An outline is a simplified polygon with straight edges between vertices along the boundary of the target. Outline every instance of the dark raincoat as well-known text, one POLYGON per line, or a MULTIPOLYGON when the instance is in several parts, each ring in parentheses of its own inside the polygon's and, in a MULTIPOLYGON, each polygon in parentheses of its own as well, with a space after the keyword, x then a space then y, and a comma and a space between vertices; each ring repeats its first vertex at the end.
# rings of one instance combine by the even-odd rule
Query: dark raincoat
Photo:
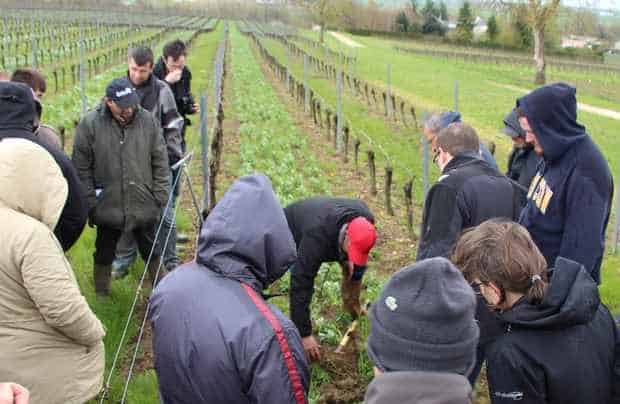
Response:
POLYGON ((284 274, 296 258, 295 245, 283 212, 267 178, 258 175, 240 178, 228 191, 208 217, 201 230, 196 261, 179 267, 160 282, 152 296, 150 315, 153 332, 153 345, 161 399, 163 403, 210 403, 266 403, 305 403, 310 383, 309 369, 299 333, 293 323, 272 305, 266 304, 260 295, 261 291, 284 274))

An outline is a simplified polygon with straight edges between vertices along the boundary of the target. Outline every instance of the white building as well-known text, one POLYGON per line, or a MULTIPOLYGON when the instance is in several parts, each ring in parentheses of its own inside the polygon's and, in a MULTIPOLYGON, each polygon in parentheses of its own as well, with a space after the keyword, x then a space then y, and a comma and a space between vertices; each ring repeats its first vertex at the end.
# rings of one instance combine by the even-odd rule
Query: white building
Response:
POLYGON ((595 37, 583 36, 574 35, 570 35, 562 37, 561 42, 561 48, 576 48, 580 49, 587 48, 592 48, 595 46, 600 46, 601 44, 600 40, 595 37))

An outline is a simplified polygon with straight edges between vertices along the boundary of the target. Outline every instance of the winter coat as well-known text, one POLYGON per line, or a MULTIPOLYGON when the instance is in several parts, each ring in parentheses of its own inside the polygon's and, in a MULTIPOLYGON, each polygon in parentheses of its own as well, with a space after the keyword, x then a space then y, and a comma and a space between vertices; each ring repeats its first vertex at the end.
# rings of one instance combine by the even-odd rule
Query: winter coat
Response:
POLYGON ((68 195, 59 220, 55 228, 54 232, 64 251, 69 250, 79 238, 86 224, 88 217, 88 206, 86 198, 86 192, 71 161, 61 149, 52 146, 33 134, 33 123, 36 117, 36 111, 32 92, 29 87, 22 83, 0 82, 0 111, 0 139, 9 138, 23 138, 39 144, 51 154, 59 167, 68 185, 68 195), (9 96, 13 101, 8 103, 2 96, 9 96))
POLYGON ((177 110, 175 99, 170 87, 163 81, 151 74, 150 78, 135 88, 140 100, 140 105, 152 114, 163 130, 163 135, 168 153, 169 165, 172 166, 182 158, 183 154, 183 146, 182 132, 184 121, 177 110))
POLYGON ((306 337, 312 334, 312 326, 310 316, 310 306, 314 289, 314 281, 322 263, 333 262, 346 262, 347 258, 340 246, 340 233, 343 226, 357 217, 363 217, 374 224, 374 217, 367 206, 362 201, 354 199, 318 197, 303 200, 293 203, 285 208, 286 218, 297 247, 297 259, 294 266, 291 270, 290 301, 290 312, 291 318, 299 330, 302 337, 306 337))
POLYGON ((260 295, 261 291, 283 275, 295 259, 295 246, 281 208, 268 179, 260 174, 239 179, 218 203, 203 224, 199 238, 196 261, 184 265, 167 275, 159 284, 151 297, 149 314, 153 332, 153 346, 161 400, 167 404, 192 403, 266 403, 305 403, 310 383, 309 369, 300 336, 292 323, 274 306, 266 303, 260 295))
POLYGON ((107 106, 102 103, 82 119, 76 129, 73 152, 73 162, 86 189, 91 219, 93 224, 121 230, 147 227, 157 222, 168 199, 170 172, 164 143, 159 125, 148 111, 139 107, 132 121, 124 128, 112 116, 107 106))
POLYGON ((525 190, 490 166, 476 155, 463 154, 455 157, 447 164, 438 182, 432 186, 426 198, 423 216, 422 235, 417 255, 418 260, 440 256, 448 258, 459 236, 464 229, 475 226, 489 219, 505 217, 514 220, 518 218, 525 194, 525 190))
POLYGON ((541 159, 535 152, 533 146, 527 143, 524 147, 514 147, 509 156, 508 163, 507 177, 515 181, 527 189, 529 189, 531 182, 535 175, 541 159))
POLYGON ((540 88, 518 100, 517 105, 524 111, 532 129, 543 149, 543 160, 529 190, 527 204, 518 220, 529 232, 550 266, 560 256, 579 262, 589 271, 595 281, 600 282, 600 271, 605 245, 605 232, 609 218, 613 195, 613 181, 607 162, 583 127, 576 120, 577 113, 576 90, 568 85, 560 83, 540 88))
POLYGON ((524 298, 511 309, 499 315, 505 325, 505 333, 491 345, 487 352, 487 373, 492 404, 581 404, 588 403, 605 404, 619 402, 620 370, 618 359, 620 351, 619 336, 614 320, 606 307, 601 304, 596 284, 582 266, 574 261, 558 258, 546 295, 539 305, 531 305, 524 298))
POLYGON ((364 404, 386 404, 390 403, 407 404, 471 404, 471 387, 467 379, 461 375, 448 373, 430 372, 416 372, 400 371, 383 373, 375 377, 368 387, 364 400, 364 404))
POLYGON ((104 367, 104 329, 81 294, 74 274, 52 230, 59 218, 67 196, 67 184, 51 155, 35 143, 22 139, 2 139, 0 143, 0 283, 0 380, 19 383, 30 390, 32 404, 51 404, 82 403, 95 396, 102 386, 104 367))
POLYGON ((191 72, 187 66, 184 66, 182 71, 180 80, 172 84, 165 82, 165 78, 168 73, 163 57, 161 57, 155 65, 153 71, 153 75, 168 85, 172 91, 176 104, 178 112, 183 116, 190 115, 194 113, 192 109, 187 109, 192 105, 187 105, 187 101, 191 96, 191 84, 192 76, 191 72))

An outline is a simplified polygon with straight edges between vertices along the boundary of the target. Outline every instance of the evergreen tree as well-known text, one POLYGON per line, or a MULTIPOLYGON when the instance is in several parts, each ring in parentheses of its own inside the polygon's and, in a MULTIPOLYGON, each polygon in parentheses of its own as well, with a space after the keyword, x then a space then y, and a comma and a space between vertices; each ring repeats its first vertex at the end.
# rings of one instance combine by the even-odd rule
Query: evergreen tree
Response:
POLYGON ((439 17, 444 21, 448 21, 449 16, 446 4, 444 1, 441 1, 439 7, 439 17))
POLYGON ((494 43, 499 33, 499 28, 497 23, 497 19, 494 13, 489 19, 487 23, 487 34, 490 41, 490 42, 494 43))
POLYGON ((474 20, 469 2, 465 1, 459 12, 456 30, 456 38, 459 43, 468 44, 472 42, 473 38, 474 20))
POLYGON ((399 32, 408 32, 409 30, 410 23, 408 18, 405 12, 401 11, 397 14, 395 24, 396 22, 396 30, 399 32))

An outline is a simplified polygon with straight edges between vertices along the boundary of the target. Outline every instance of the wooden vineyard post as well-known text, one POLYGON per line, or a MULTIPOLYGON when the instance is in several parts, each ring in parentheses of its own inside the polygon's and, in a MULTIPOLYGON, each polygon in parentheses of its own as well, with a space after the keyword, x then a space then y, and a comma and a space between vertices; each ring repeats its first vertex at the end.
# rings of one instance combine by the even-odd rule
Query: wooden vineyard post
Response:
POLYGON ((334 114, 333 121, 333 145, 336 150, 338 149, 338 115, 336 114, 334 114))
POLYGON ((328 141, 331 135, 331 122, 332 124, 331 115, 331 110, 327 109, 329 110, 326 110, 326 119, 327 133, 328 141))
POLYGON ((367 153, 368 163, 370 178, 370 191, 371 195, 375 196, 377 195, 376 172, 375 159, 375 155, 374 151, 368 149, 367 153))
POLYGON ((384 114, 387 118, 389 112, 388 111, 388 100, 387 96, 385 92, 382 93, 384 108, 384 114))
POLYGON ((364 89, 366 100, 369 106, 370 106, 370 100, 368 88, 368 84, 366 83, 365 82, 364 89))
POLYGON ((372 88, 371 90, 371 94, 376 108, 377 102, 376 93, 374 88, 372 88))
POLYGON ((355 168, 356 174, 359 174, 359 152, 361 143, 359 139, 355 139, 354 146, 354 156, 355 168))
POLYGON ((65 135, 66 130, 64 126, 60 126, 59 129, 59 133, 61 145, 61 148, 64 150, 66 142, 66 133, 65 135))
POLYGON ((415 235, 413 229, 413 199, 412 192, 413 180, 409 180, 404 186, 404 192, 406 209, 407 221, 407 225, 411 240, 415 238, 415 235))
POLYGON ((414 127, 417 128, 418 126, 417 116, 416 115, 415 109, 413 106, 410 108, 410 112, 412 116, 414 124, 414 127))
POLYGON ((394 212, 391 199, 391 193, 393 177, 393 168, 388 164, 385 168, 385 191, 384 189, 385 194, 386 208, 389 215, 394 216, 394 212))
POLYGON ((317 101, 317 118, 319 126, 319 128, 323 128, 323 121, 322 116, 321 105, 320 101, 317 101))
POLYGON ((390 97, 390 111, 395 122, 396 121, 397 121, 396 105, 396 100, 394 95, 392 94, 390 97))
POLYGON ((345 125, 343 129, 343 136, 344 148, 343 159, 344 163, 348 163, 349 142, 349 127, 345 125))
POLYGON ((402 121, 405 126, 408 127, 408 126, 405 114, 405 101, 403 100, 401 100, 400 105, 400 109, 402 121))
POLYGON ((59 83, 58 82, 58 74, 57 70, 54 70, 53 72, 55 87, 55 93, 58 93, 59 88, 58 87, 59 83))

